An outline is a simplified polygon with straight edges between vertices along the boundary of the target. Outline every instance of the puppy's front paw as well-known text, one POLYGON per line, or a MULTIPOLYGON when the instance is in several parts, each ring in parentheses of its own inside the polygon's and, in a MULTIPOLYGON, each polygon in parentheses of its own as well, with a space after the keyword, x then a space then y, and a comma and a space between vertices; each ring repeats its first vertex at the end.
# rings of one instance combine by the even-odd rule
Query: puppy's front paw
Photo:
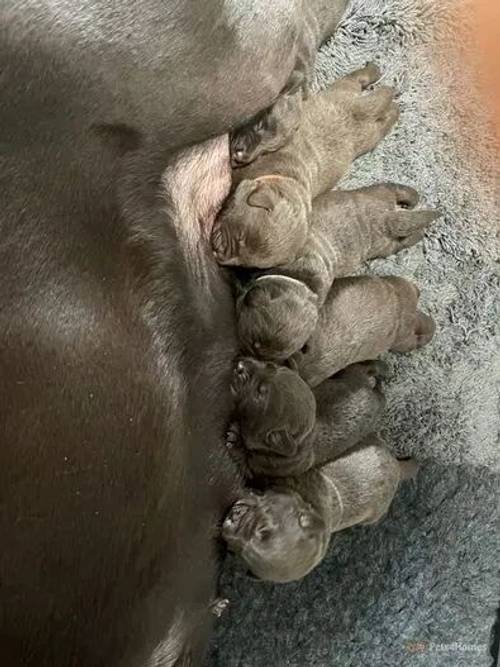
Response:
POLYGON ((241 431, 240 426, 238 422, 232 422, 227 430, 225 442, 227 448, 231 450, 240 447, 242 444, 241 435, 241 431))
POLYGON ((225 598, 216 598, 209 606, 209 611, 213 614, 218 618, 220 618, 224 612, 228 607, 230 603, 229 599, 225 598))

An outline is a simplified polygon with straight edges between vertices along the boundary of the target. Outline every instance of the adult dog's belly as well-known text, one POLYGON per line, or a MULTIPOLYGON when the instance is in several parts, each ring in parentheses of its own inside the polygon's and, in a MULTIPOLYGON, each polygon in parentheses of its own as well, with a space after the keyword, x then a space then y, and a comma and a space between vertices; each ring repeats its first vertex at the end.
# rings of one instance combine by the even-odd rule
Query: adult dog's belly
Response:
POLYGON ((224 450, 223 437, 230 410, 229 378, 236 349, 231 288, 212 256, 208 241, 211 222, 230 186, 227 136, 180 154, 165 172, 157 196, 158 227, 145 226, 113 239, 75 232, 73 240, 63 234, 64 227, 47 224, 42 235, 21 243, 14 226, 3 225, 2 259, 0 375, 2 426, 0 453, 0 663, 7 666, 143 666, 163 641, 180 610, 203 610, 214 596, 216 527, 238 486, 238 476, 224 450))

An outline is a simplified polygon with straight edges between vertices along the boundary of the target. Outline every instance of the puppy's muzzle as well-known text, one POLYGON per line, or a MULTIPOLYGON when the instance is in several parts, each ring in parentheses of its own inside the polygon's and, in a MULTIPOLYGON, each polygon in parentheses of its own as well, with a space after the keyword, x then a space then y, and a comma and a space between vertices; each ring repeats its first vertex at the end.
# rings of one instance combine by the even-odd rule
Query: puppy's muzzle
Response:
POLYGON ((251 156, 247 153, 246 148, 242 142, 240 143, 236 142, 232 148, 231 155, 231 168, 238 168, 246 165, 251 162, 251 156))
POLYGON ((253 152, 249 145, 250 134, 248 130, 242 130, 235 132, 231 140, 230 150, 231 156, 231 168, 238 168, 246 165, 253 161, 253 152))
POLYGON ((251 377, 250 369, 247 363, 243 360, 238 360, 236 364, 235 368, 233 372, 233 377, 231 385, 231 393, 234 395, 238 395, 243 389, 249 381, 251 377))
POLYGON ((235 503, 224 520, 222 528, 222 534, 225 539, 238 538, 249 539, 253 534, 255 526, 255 519, 254 504, 248 500, 240 500, 235 503))
POLYGON ((211 238, 212 250, 216 260, 219 264, 223 264, 229 261, 232 257, 232 246, 229 240, 228 234, 223 230, 223 225, 219 222, 214 225, 211 238))

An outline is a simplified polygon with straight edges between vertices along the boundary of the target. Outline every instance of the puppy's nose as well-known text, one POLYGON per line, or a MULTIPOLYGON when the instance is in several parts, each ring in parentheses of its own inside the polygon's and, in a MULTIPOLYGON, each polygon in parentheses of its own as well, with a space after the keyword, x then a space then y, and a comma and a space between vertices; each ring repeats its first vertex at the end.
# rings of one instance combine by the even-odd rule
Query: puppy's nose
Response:
POLYGON ((244 361, 241 360, 237 362, 236 367, 236 371, 238 375, 245 375, 247 371, 246 366, 244 361))
POLYGON ((243 166, 248 163, 248 158, 245 147, 242 143, 238 143, 234 142, 231 147, 231 163, 232 167, 238 167, 243 166))

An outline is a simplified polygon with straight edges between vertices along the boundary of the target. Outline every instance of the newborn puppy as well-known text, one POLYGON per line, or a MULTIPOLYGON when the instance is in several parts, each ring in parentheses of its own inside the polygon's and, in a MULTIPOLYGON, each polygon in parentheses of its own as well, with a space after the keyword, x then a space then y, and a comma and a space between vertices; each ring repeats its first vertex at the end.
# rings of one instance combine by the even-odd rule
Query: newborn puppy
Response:
POLYGON ((333 33, 347 4, 347 0, 308 0, 304 5, 304 20, 303 43, 299 53, 297 65, 286 88, 274 104, 231 133, 230 140, 231 163, 234 168, 241 167, 255 160, 262 154, 276 151, 289 142, 301 123, 302 101, 306 98, 317 49, 324 39, 333 33))
POLYGON ((247 477, 296 475, 314 466, 322 465, 353 446, 375 427, 384 405, 384 399, 377 385, 377 377, 382 372, 378 364, 360 364, 350 367, 334 378, 328 380, 313 392, 297 373, 287 368, 251 359, 242 359, 237 363, 232 389, 236 404, 235 423, 230 427, 227 443, 247 477))
POLYGON ((314 387, 349 364, 368 359, 373 359, 390 350, 404 352, 421 347, 430 341, 435 331, 433 319, 417 310, 419 291, 417 287, 403 278, 360 276, 339 279, 335 281, 320 312, 317 326, 313 334, 301 350, 292 356, 291 362, 308 384, 314 387))
POLYGON ((234 457, 237 458, 246 476, 252 476, 253 472, 260 473, 263 468, 265 475, 272 469, 272 461, 276 459, 283 463, 291 462, 294 466, 308 468, 312 463, 312 440, 316 419, 316 403, 314 395, 309 387, 297 373, 288 368, 271 363, 261 362, 248 357, 237 361, 231 386, 231 392, 235 399, 235 422, 230 426, 227 443, 234 457))
POLYGON ((212 245, 217 261, 222 265, 269 268, 295 260, 307 240, 312 199, 333 186, 345 174, 356 157, 374 148, 387 133, 400 114, 393 100, 393 89, 383 86, 370 93, 362 94, 363 90, 380 76, 374 64, 367 67, 339 80, 326 90, 304 102, 300 128, 286 146, 271 154, 263 155, 253 164, 233 172, 234 191, 225 204, 213 228, 212 245))
POLYGON ((303 577, 319 564, 326 554, 331 534, 351 526, 376 522, 386 514, 401 481, 414 476, 418 467, 413 460, 399 461, 372 435, 355 449, 320 469, 307 472, 301 476, 284 479, 261 492, 250 491, 234 504, 223 522, 222 535, 230 550, 242 558, 252 573, 260 579, 281 583, 297 580, 303 577))
POLYGON ((243 349, 260 358, 276 360, 285 360, 302 347, 313 333, 317 323, 319 309, 323 304, 335 278, 350 275, 366 260, 389 255, 414 244, 423 238, 426 228, 440 213, 434 210, 413 210, 420 199, 414 188, 391 183, 385 183, 349 191, 331 191, 316 198, 313 203, 310 231, 307 242, 297 259, 258 278, 250 284, 237 300, 236 310, 239 336, 243 349))

